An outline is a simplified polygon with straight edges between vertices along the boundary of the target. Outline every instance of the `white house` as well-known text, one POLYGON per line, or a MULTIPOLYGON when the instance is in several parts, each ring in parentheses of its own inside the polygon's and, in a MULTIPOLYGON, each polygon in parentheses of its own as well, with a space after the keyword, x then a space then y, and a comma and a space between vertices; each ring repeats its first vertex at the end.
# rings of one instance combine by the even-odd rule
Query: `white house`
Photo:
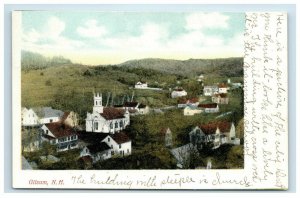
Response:
POLYGON ((203 110, 197 107, 193 106, 186 106, 184 109, 183 114, 184 112, 184 116, 192 116, 196 114, 199 114, 203 112, 203 110))
POLYGON ((63 124, 59 122, 51 122, 53 123, 48 123, 43 125, 41 128, 43 132, 43 136, 45 141, 47 141, 51 144, 57 146, 57 150, 60 151, 64 151, 76 148, 78 147, 78 137, 76 133, 73 128, 63 124))
POLYGON ((114 155, 123 156, 130 155, 131 153, 131 141, 127 135, 123 132, 117 132, 119 133, 111 134, 108 135, 101 141, 104 142, 111 147, 111 153, 112 157, 114 155))
POLYGON ((142 115, 148 114, 150 111, 150 107, 148 105, 142 104, 140 103, 138 106, 138 113, 142 115))
POLYGON ((203 109, 205 113, 215 113, 219 112, 219 107, 217 103, 210 103, 208 104, 199 104, 198 107, 203 109))
POLYGON ((114 133, 123 130, 126 126, 130 124, 130 116, 128 110, 120 109, 109 107, 104 108, 102 105, 102 97, 103 96, 98 93, 94 95, 94 101, 93 112, 91 113, 87 112, 86 125, 86 132, 93 132, 110 133, 114 133))
POLYGON ((144 82, 140 81, 136 83, 135 86, 136 89, 147 89, 148 87, 148 86, 147 82, 144 82))
POLYGON ((60 121, 62 117, 64 114, 64 112, 60 110, 54 109, 51 108, 53 107, 38 107, 36 108, 32 108, 37 115, 39 119, 39 123, 42 124, 50 123, 52 122, 56 122, 60 121))
POLYGON ((176 88, 178 89, 173 90, 171 94, 171 97, 174 98, 183 97, 187 95, 187 93, 184 89, 180 88, 176 88))
POLYGON ((215 149, 220 147, 220 145, 225 144, 230 144, 239 145, 240 143, 239 139, 237 138, 236 137, 235 127, 233 123, 229 124, 231 123, 225 121, 221 121, 219 122, 209 123, 204 125, 196 126, 189 134, 190 142, 195 145, 197 145, 201 148, 209 143, 211 143, 212 149, 215 149))
POLYGON ((229 103, 229 99, 227 95, 227 94, 222 93, 220 94, 216 94, 212 96, 212 101, 213 103, 222 104, 227 104, 229 103))
POLYGON ((39 119, 37 115, 34 111, 33 109, 22 108, 21 115, 21 125, 24 126, 35 126, 39 125, 39 119))
POLYGON ((212 85, 214 86, 204 86, 203 90, 203 94, 206 96, 213 96, 211 95, 215 94, 219 92, 219 90, 218 86, 212 85))
POLYGON ((96 142, 98 143, 88 145, 83 148, 80 153, 80 157, 89 156, 92 158, 93 163, 94 163, 100 160, 101 161, 111 158, 111 148, 106 144, 108 143, 102 142, 96 142))
POLYGON ((218 92, 221 94, 226 94, 229 88, 226 84, 222 83, 218 85, 218 92))

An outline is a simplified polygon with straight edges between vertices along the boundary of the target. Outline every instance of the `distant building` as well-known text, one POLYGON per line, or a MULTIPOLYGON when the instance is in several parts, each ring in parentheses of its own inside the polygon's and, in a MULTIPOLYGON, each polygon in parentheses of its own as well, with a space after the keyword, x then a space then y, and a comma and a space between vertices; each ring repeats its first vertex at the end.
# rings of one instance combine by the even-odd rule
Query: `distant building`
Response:
POLYGON ((94 101, 93 112, 91 113, 87 112, 86 125, 86 132, 113 133, 123 130, 126 126, 130 124, 130 115, 128 110, 121 109, 109 107, 103 107, 102 104, 102 97, 103 96, 98 93, 94 95, 94 101))
POLYGON ((183 113, 184 111, 184 116, 192 116, 196 114, 199 114, 203 112, 203 110, 197 107, 193 106, 187 106, 185 107, 183 113))
POLYGON ((222 94, 226 94, 229 88, 226 84, 222 83, 218 85, 218 91, 220 94, 224 93, 222 94))
POLYGON ((100 160, 101 161, 111 158, 111 149, 107 143, 103 142, 96 142, 95 144, 91 144, 86 146, 81 150, 80 157, 89 156, 91 157, 93 163, 94 163, 100 160))
POLYGON ((51 122, 53 123, 48 123, 43 125, 41 128, 43 132, 43 136, 44 140, 49 142, 50 144, 55 145, 57 146, 57 150, 60 151, 64 151, 73 149, 77 148, 78 138, 77 134, 76 133, 72 127, 66 125, 59 122, 51 122))
POLYGON ((147 82, 140 81, 136 83, 135 86, 136 89, 147 89, 148 87, 148 86, 147 82))
POLYGON ((208 104, 199 104, 198 107, 203 109, 205 113, 215 113, 219 112, 219 107, 217 103, 210 103, 208 104))
POLYGON ((216 94, 220 91, 219 90, 218 86, 212 85, 214 86, 204 86, 203 93, 205 96, 213 96, 211 95, 216 94))
POLYGON ((236 133, 234 124, 225 121, 221 121, 221 122, 210 123, 198 126, 195 127, 189 134, 190 141, 192 144, 200 146, 200 149, 203 145, 207 145, 209 143, 213 144, 212 145, 212 149, 215 149, 220 147, 220 145, 228 143, 229 144, 239 145, 240 143, 239 139, 237 138, 236 137, 236 133))
POLYGON ((212 102, 219 104, 227 104, 229 103, 229 99, 227 94, 222 93, 220 94, 216 94, 212 96, 212 102))
POLYGON ((193 106, 197 107, 199 105, 199 101, 198 98, 189 98, 191 99, 180 98, 178 102, 178 108, 185 108, 187 106, 193 106))
POLYGON ((171 94, 171 97, 174 98, 183 97, 187 95, 187 93, 184 89, 180 88, 176 88, 178 89, 173 90, 171 94))
POLYGON ((141 103, 135 102, 126 102, 122 105, 115 105, 114 108, 128 110, 131 116, 132 115, 140 115, 138 114, 143 115, 147 114, 151 111, 150 110, 149 106, 145 105, 141 103))
POLYGON ((198 76, 197 79, 198 82, 202 82, 204 78, 204 75, 202 74, 198 76))
POLYGON ((49 123, 56 122, 60 121, 62 117, 64 114, 64 112, 60 110, 54 109, 51 108, 53 107, 38 107, 36 108, 32 108, 37 115, 39 119, 39 124, 45 124, 49 123))

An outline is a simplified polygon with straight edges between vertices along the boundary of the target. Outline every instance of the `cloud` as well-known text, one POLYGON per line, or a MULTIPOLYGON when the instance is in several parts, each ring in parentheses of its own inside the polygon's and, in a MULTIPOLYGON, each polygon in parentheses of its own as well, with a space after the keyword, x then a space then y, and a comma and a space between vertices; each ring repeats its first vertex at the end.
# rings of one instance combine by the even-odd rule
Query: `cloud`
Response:
POLYGON ((228 24, 229 16, 224 15, 220 13, 214 12, 210 13, 195 13, 191 14, 186 17, 186 24, 185 28, 188 30, 202 30, 205 28, 213 28, 224 29, 228 27, 228 24))
POLYGON ((77 28, 77 32, 80 36, 84 37, 91 38, 101 37, 107 34, 107 30, 104 26, 100 26, 96 24, 99 23, 95 20, 88 20, 84 25, 77 28))
POLYGON ((65 29, 65 22, 56 17, 50 17, 45 24, 45 25, 38 30, 34 29, 30 29, 28 32, 22 31, 22 49, 36 52, 48 54, 50 52, 58 54, 62 53, 69 50, 74 50, 80 48, 85 44, 81 41, 73 40, 62 35, 65 29))

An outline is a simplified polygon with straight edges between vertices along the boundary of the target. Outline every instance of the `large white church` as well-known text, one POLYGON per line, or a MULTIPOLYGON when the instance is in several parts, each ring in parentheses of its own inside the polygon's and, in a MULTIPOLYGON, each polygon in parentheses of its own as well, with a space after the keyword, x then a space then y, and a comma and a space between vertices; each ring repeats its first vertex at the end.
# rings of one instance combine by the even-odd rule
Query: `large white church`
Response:
POLYGON ((128 125, 130 124, 130 115, 128 111, 129 110, 118 109, 110 107, 103 107, 102 102, 102 94, 97 93, 95 94, 94 95, 94 101, 93 112, 91 113, 87 112, 86 125, 86 132, 94 132, 105 133, 109 133, 113 134, 122 130, 128 125))

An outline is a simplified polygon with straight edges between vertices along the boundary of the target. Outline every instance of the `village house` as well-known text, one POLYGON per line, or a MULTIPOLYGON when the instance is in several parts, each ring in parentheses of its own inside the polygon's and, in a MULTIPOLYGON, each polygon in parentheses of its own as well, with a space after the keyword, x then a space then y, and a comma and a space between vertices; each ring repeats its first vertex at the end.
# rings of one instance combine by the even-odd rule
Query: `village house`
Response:
POLYGON ((193 116, 193 115, 202 113, 203 111, 202 109, 194 106, 187 106, 185 107, 183 112, 184 116, 193 116))
POLYGON ((68 112, 64 112, 63 117, 62 115, 61 121, 62 123, 71 127, 75 127, 78 126, 78 119, 79 121, 78 117, 77 113, 76 113, 72 111, 68 112))
POLYGON ((162 130, 161 128, 160 134, 159 132, 161 139, 166 147, 172 147, 173 143, 172 138, 172 133, 170 129, 171 128, 163 128, 162 130))
POLYGON ((220 121, 222 122, 217 122, 205 124, 204 125, 196 126, 189 134, 190 142, 195 145, 200 146, 201 149, 204 145, 207 145, 211 144, 213 150, 214 149, 218 148, 223 144, 231 144, 238 145, 240 144, 240 140, 236 137, 236 133, 234 124, 224 121, 220 121))
POLYGON ((219 107, 217 103, 210 103, 208 104, 199 104, 198 107, 204 110, 205 113, 215 113, 219 112, 219 107))
POLYGON ((31 127, 40 125, 39 124, 39 119, 37 115, 32 108, 28 109, 24 107, 23 109, 22 107, 21 114, 21 125, 27 127, 31 127))
POLYGON ((88 133, 84 131, 80 132, 78 132, 80 142, 79 143, 80 148, 82 149, 81 154, 81 156, 89 155, 93 158, 93 162, 95 162, 99 160, 105 160, 115 155, 119 156, 123 156, 130 155, 131 153, 131 141, 127 135, 123 132, 119 132, 114 134, 100 133, 88 133), (102 149, 98 150, 94 148, 100 145, 100 143, 105 143, 107 146, 102 145, 102 149))
POLYGON ((218 86, 212 85, 214 86, 204 86, 203 91, 204 96, 213 96, 211 95, 215 94, 219 92, 219 90, 218 86))
POLYGON ((193 106, 197 107, 199 105, 199 101, 198 98, 184 99, 186 98, 180 98, 178 102, 178 108, 184 108, 188 106, 193 106))
POLYGON ((93 112, 91 113, 87 112, 86 125, 86 132, 92 132, 111 133, 115 133, 124 129, 125 129, 126 126, 130 124, 130 115, 128 110, 121 109, 109 107, 105 107, 105 109, 102 105, 102 97, 99 93, 95 93, 97 94, 94 94, 94 101, 93 112))
POLYGON ((187 93, 184 89, 180 88, 176 88, 176 89, 172 91, 171 96, 173 98, 183 97, 187 95, 187 93))
POLYGON ((62 123, 58 122, 54 122, 50 123, 44 124, 41 128, 41 129, 43 133, 43 139, 44 141, 48 141, 50 144, 58 146, 57 147, 57 151, 63 151, 70 150, 76 148, 77 148, 78 138, 77 134, 76 133, 73 128, 62 123))
POLYGON ((218 91, 220 94, 224 93, 222 94, 226 94, 229 88, 226 84, 222 83, 218 85, 218 91))
POLYGON ((135 89, 147 89, 148 87, 148 86, 147 82, 140 81, 135 84, 135 89))
POLYGON ((61 119, 64 114, 64 112, 60 110, 54 109, 51 108, 53 107, 38 107, 36 108, 32 108, 38 117, 39 119, 39 124, 44 124, 48 123, 57 122, 61 120, 61 119))
POLYGON ((222 93, 220 94, 216 94, 212 96, 212 101, 213 103, 222 104, 227 104, 229 103, 229 99, 227 94, 222 93))

